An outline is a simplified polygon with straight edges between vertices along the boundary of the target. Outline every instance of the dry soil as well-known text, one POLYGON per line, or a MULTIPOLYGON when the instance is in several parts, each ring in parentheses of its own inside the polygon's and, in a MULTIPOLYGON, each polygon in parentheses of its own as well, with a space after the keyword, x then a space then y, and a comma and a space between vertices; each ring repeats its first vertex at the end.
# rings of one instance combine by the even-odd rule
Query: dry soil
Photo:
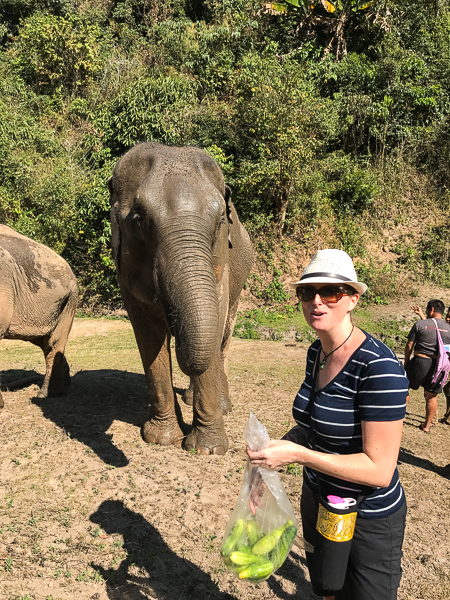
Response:
MULTIPOLYGON (((258 587, 241 581, 225 570, 219 553, 221 538, 240 489, 245 464, 243 428, 251 410, 265 424, 272 438, 279 438, 292 426, 291 405, 304 373, 306 349, 305 345, 280 342, 233 340, 230 356, 230 385, 234 411, 224 419, 231 447, 224 457, 206 457, 184 452, 181 448, 145 445, 139 431, 147 413, 147 393, 139 357, 129 322, 104 319, 76 319, 66 353, 71 366, 72 382, 61 398, 37 399, 37 385, 4 394, 5 406, 0 415, 0 598, 6 600, 85 600, 191 599, 254 600, 276 598, 287 600, 313 600, 302 550, 295 547, 280 570, 258 587)), ((417 429, 425 411, 421 392, 414 392, 408 405, 398 469, 409 501, 400 600, 433 600, 450 598, 450 480, 435 473, 435 467, 450 463, 449 439, 450 427, 439 423, 428 436, 417 429)), ((0 345, 0 367, 4 382, 45 370, 42 355, 31 344, 3 340, 0 345)), ((280 476, 298 516, 301 490, 300 468, 281 471, 280 476)), ((187 386, 187 378, 175 367, 174 384, 180 391, 187 386)), ((192 420, 192 409, 182 405, 185 422, 192 420)), ((440 396, 440 413, 445 408, 440 396)))

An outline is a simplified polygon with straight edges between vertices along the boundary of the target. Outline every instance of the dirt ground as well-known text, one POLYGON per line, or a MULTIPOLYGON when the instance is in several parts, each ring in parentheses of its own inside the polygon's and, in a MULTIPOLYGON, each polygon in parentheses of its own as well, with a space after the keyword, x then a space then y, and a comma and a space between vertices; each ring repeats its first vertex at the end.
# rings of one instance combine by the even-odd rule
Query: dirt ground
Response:
MULTIPOLYGON (((6 600, 135 600, 147 598, 164 600, 313 599, 302 550, 295 548, 277 573, 259 586, 242 582, 224 569, 219 552, 221 539, 241 486, 245 462, 243 428, 251 410, 266 426, 272 438, 279 438, 292 426, 291 405, 304 373, 306 345, 281 342, 233 340, 230 356, 230 386, 234 411, 224 419, 231 447, 224 457, 202 457, 179 449, 145 445, 139 434, 147 412, 147 392, 138 353, 129 322, 103 319, 76 319, 66 353, 71 367, 72 383, 61 398, 37 399, 38 385, 4 394, 5 407, 0 414, 0 598, 6 600)), ((428 436, 417 428, 425 412, 422 394, 414 392, 408 406, 399 461, 400 476, 409 501, 400 600, 436 600, 450 597, 450 480, 435 473, 435 467, 450 463, 449 427, 439 423, 428 436)), ((45 370, 43 356, 31 344, 3 340, 0 345, 0 368, 4 382, 45 370)), ((300 468, 279 473, 298 517, 301 488, 300 468)), ((175 368, 174 385, 181 390, 186 387, 188 379, 175 368)), ((185 422, 192 420, 192 409, 182 405, 185 422)), ((444 400, 441 395, 439 411, 443 414, 444 400)))

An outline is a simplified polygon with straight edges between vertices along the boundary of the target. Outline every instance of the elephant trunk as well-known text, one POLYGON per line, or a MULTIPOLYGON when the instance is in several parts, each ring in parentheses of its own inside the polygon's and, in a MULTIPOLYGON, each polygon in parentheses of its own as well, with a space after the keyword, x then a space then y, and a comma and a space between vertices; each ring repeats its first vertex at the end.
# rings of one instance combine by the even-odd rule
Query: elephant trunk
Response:
POLYGON ((221 339, 219 332, 219 303, 211 253, 211 243, 206 232, 202 235, 197 231, 190 231, 185 228, 179 232, 178 239, 174 240, 173 232, 165 253, 164 243, 161 247, 162 253, 161 260, 164 264, 165 279, 158 284, 168 306, 167 317, 171 331, 175 338, 177 360, 182 371, 189 376, 198 376, 208 369, 219 347, 221 339))

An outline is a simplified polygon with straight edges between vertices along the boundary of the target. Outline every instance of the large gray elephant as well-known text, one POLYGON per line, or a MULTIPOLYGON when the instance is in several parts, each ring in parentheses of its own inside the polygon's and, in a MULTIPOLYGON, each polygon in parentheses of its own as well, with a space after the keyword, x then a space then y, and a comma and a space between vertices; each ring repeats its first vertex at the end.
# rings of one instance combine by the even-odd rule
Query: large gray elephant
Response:
POLYGON ((220 168, 206 152, 194 147, 169 147, 149 141, 135 146, 119 160, 109 181, 111 207, 112 245, 122 297, 133 327, 143 364, 150 396, 150 415, 142 430, 144 441, 164 445, 184 443, 185 450, 195 449, 201 454, 224 454, 229 447, 222 416, 231 410, 228 388, 227 356, 237 312, 239 297, 253 262, 251 242, 248 235, 238 218, 220 168), (175 338, 176 357, 181 370, 190 377, 190 387, 186 395, 193 402, 193 423, 187 437, 173 388, 170 349, 171 335, 175 338))
MULTIPOLYGON (((78 295, 78 287, 76 278, 67 262, 51 249, 24 236, 4 225, 0 225, 0 338, 24 340, 32 342, 43 350, 46 363, 46 373, 38 397, 61 394, 64 386, 70 383, 69 367, 64 354, 66 343, 72 326, 78 295)), ((0 409, 4 404, 0 392, 0 409)))

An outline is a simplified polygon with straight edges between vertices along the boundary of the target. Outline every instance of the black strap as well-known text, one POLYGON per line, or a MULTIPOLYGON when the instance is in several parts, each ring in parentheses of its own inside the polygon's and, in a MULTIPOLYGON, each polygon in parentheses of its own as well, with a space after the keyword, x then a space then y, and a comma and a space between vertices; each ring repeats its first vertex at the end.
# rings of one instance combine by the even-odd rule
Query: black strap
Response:
POLYGON ((317 272, 315 273, 310 273, 302 276, 300 280, 301 281, 314 277, 324 277, 333 279, 337 279, 348 282, 352 281, 350 278, 343 276, 339 274, 324 272, 317 272))

